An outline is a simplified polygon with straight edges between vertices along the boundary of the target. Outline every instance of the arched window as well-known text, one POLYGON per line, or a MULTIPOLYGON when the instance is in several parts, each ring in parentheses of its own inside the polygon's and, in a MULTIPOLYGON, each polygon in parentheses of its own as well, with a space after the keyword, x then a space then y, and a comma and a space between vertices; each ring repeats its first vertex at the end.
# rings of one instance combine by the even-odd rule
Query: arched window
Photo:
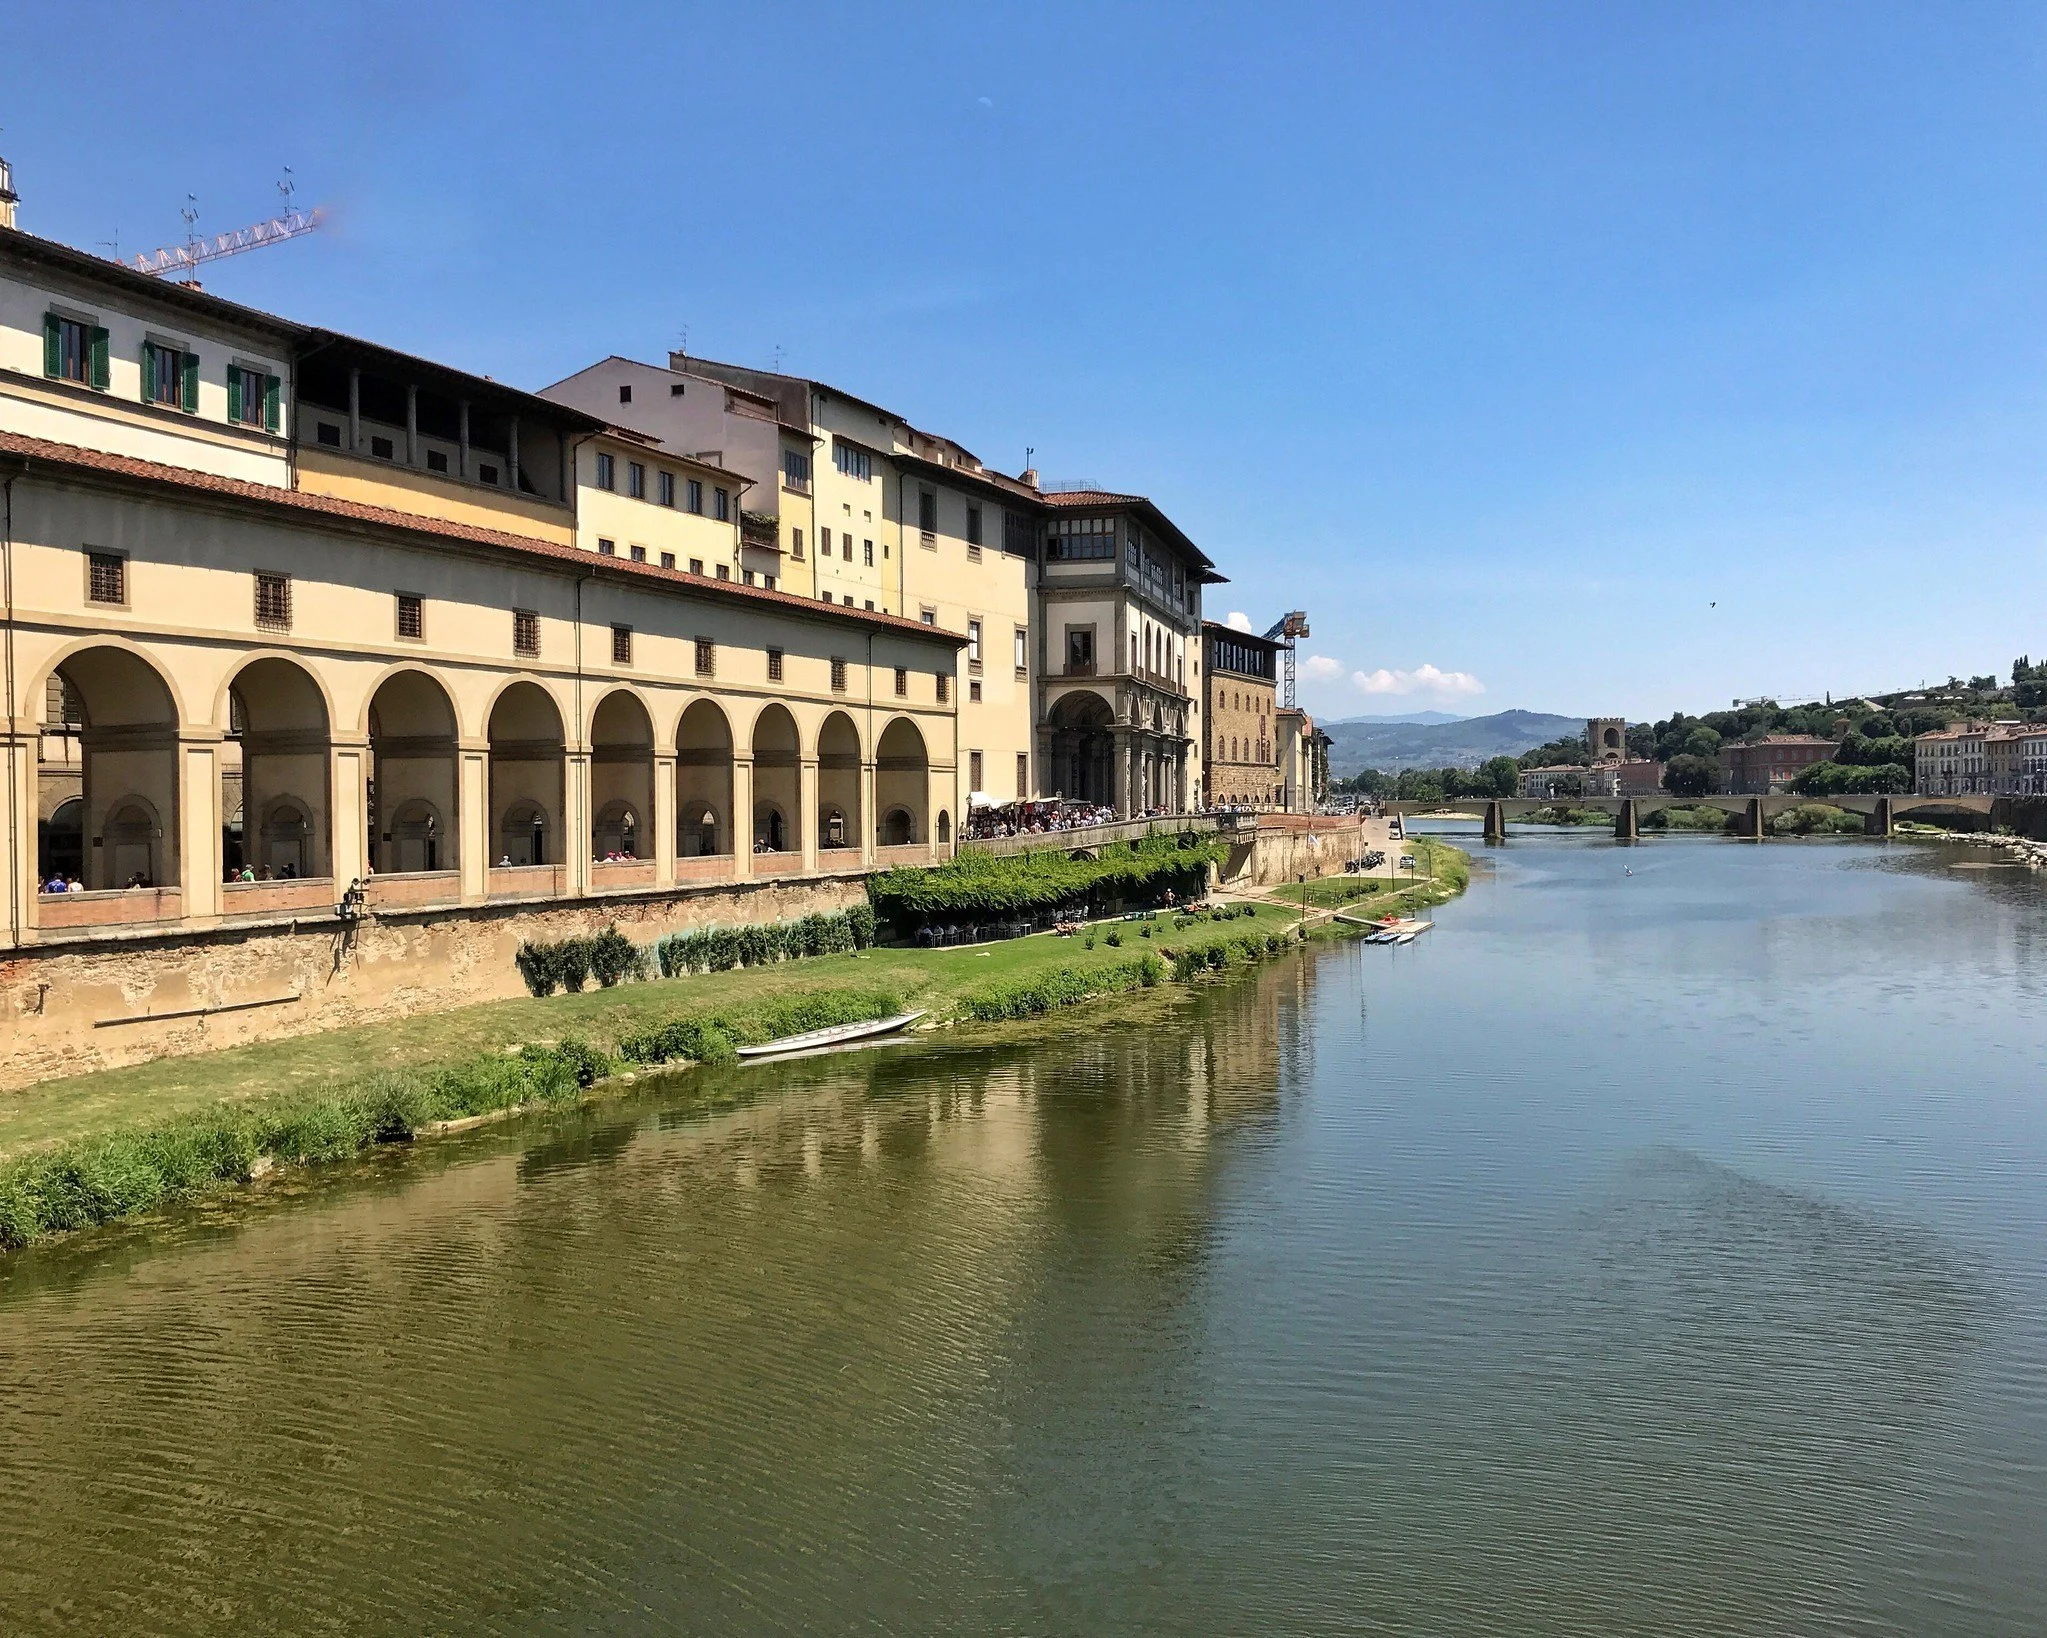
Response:
POLYGON ((940 810, 936 822, 936 839, 939 845, 949 845, 951 838, 951 825, 949 814, 946 810, 940 810))

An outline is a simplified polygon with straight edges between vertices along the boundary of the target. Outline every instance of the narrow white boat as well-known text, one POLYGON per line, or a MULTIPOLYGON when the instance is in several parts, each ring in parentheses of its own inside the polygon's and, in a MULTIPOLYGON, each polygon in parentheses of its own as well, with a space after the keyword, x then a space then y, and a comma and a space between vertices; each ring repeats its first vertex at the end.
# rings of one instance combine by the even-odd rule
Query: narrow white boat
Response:
POLYGON ((877 1019, 858 1021, 826 1027, 736 1049, 738 1057, 745 1059, 774 1057, 854 1043, 899 1032, 927 1015, 924 1009, 877 1019))

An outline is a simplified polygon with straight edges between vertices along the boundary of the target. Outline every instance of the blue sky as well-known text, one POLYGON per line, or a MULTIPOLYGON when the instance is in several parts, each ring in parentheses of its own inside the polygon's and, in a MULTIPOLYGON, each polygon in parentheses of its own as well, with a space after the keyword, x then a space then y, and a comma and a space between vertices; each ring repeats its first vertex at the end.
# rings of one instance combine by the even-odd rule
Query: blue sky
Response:
MULTIPOLYGON (((1756 693, 1878 688, 1994 668, 2047 647, 2047 9, 2004 6, 1118 6, 66 7, 64 35, 95 42, 81 60, 10 75, 0 126, 31 230, 89 247, 118 235, 124 252, 179 240, 188 191, 212 232, 269 214, 281 166, 338 213, 331 233, 217 266, 210 289, 535 387, 612 351, 657 360, 684 332, 700 354, 794 369, 845 385, 1015 471, 1031 446, 1045 475, 1150 493, 1231 575, 1211 613, 1311 611, 1305 701, 1320 714, 1521 707, 1651 717, 1756 693)), ((44 37, 52 13, 0 3, 4 38, 44 37)))

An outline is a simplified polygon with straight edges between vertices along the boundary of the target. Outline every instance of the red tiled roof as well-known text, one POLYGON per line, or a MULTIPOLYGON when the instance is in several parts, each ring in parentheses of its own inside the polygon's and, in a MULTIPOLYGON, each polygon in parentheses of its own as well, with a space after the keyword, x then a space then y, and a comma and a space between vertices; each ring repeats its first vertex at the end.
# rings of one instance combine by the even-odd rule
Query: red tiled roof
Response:
POLYGON ((1052 508, 1091 507, 1142 502, 1147 497, 1094 490, 1045 492, 1042 496, 1043 504, 1052 508))
POLYGON ((395 529, 411 534, 492 547, 576 566, 583 571, 649 581, 721 599, 779 607, 793 613, 830 617, 862 626, 904 631, 965 645, 965 636, 896 615, 855 609, 780 591, 715 580, 628 559, 610 558, 566 544, 409 513, 400 510, 223 477, 0 430, 0 453, 77 470, 94 471, 298 512, 395 529))

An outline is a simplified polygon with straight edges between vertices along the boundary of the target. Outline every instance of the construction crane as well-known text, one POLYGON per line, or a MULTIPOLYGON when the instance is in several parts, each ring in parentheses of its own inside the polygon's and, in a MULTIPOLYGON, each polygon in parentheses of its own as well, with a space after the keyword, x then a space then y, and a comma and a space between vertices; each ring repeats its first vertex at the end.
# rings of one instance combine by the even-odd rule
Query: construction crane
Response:
POLYGON ((1282 707, 1289 709, 1296 708, 1297 702, 1296 646, 1297 639, 1311 635, 1306 611, 1295 610, 1287 613, 1265 634, 1266 640, 1277 640, 1283 642, 1282 681, 1282 707))
MULTIPOLYGON (((180 275, 183 283, 196 285, 199 264, 283 242, 316 231, 324 222, 326 213, 322 206, 303 213, 290 202, 296 187, 288 168, 278 187, 287 204, 283 213, 268 220, 202 240, 191 232, 185 245, 161 248, 128 258, 114 258, 146 276, 180 275)), ((182 213, 189 230, 197 223, 196 203, 190 195, 182 213)))

